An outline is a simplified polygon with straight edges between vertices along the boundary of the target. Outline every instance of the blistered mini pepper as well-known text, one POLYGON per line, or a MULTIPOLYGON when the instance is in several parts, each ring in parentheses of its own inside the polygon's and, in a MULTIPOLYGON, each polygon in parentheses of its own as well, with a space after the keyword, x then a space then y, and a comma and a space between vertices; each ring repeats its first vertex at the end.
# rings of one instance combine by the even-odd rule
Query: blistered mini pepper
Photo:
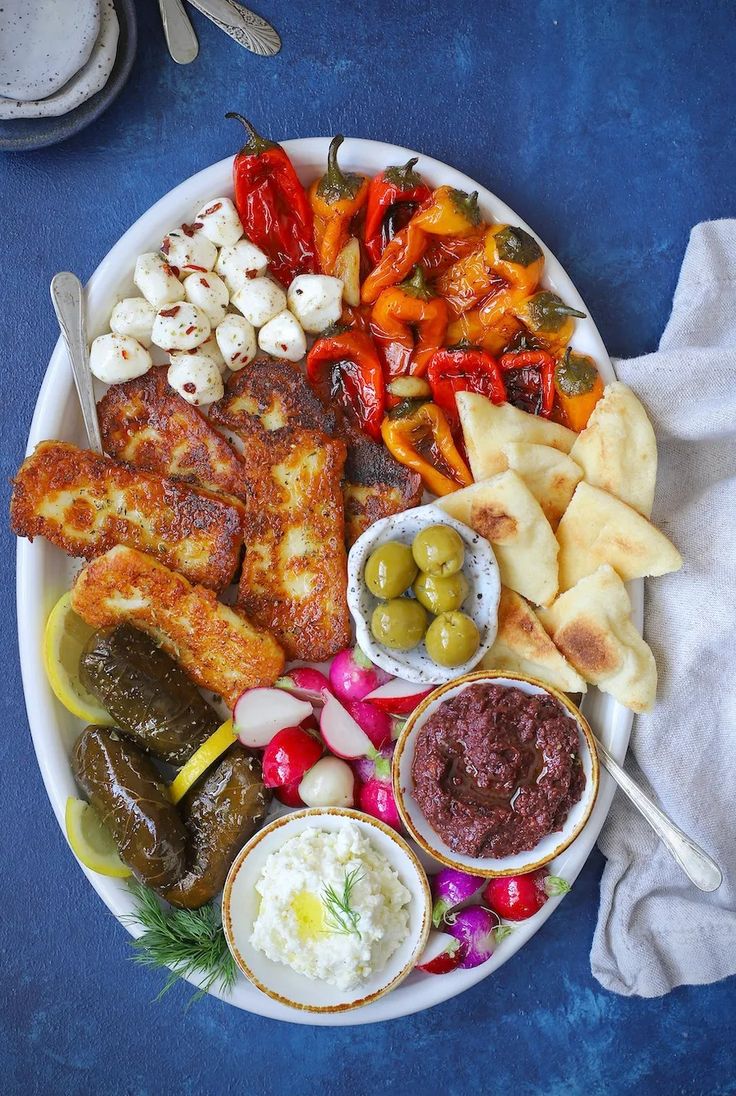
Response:
POLYGON ((425 281, 421 267, 417 267, 410 279, 383 291, 374 305, 371 317, 371 326, 374 337, 381 350, 389 379, 406 373, 420 377, 425 372, 428 360, 443 343, 447 327, 448 315, 446 301, 435 296, 425 281))
POLYGON ((491 294, 501 292, 507 283, 493 269, 487 258, 485 242, 480 240, 474 250, 460 259, 436 279, 435 286, 437 293, 447 300, 451 314, 456 317, 472 308, 491 294))
POLYGON ((554 353, 562 354, 569 343, 574 329, 574 318, 585 318, 585 313, 565 304, 556 293, 543 289, 522 301, 514 310, 514 314, 525 325, 526 329, 554 353))
POLYGON ((473 483, 472 476, 455 444, 447 418, 437 405, 429 402, 417 404, 410 402, 398 407, 384 420, 381 431, 385 445, 394 458, 420 475, 426 488, 437 496, 442 496, 473 483))
POLYGON ((435 190, 431 201, 415 214, 404 229, 397 233, 387 245, 378 263, 364 281, 362 289, 362 299, 368 303, 374 302, 383 290, 404 280, 421 259, 426 249, 429 237, 433 235, 461 237, 473 233, 481 219, 476 193, 471 194, 443 185, 435 190))
POLYGON ((298 274, 314 273, 317 269, 312 210, 307 195, 285 150, 279 145, 260 136, 251 123, 239 114, 230 111, 225 117, 238 119, 246 129, 249 139, 234 158, 233 171, 236 207, 248 239, 269 257, 269 272, 287 287, 298 274))
POLYGON ((550 416, 553 408, 555 391, 554 383, 555 361, 551 354, 543 350, 523 349, 506 353, 500 359, 500 367, 505 377, 508 401, 530 413, 546 417, 550 416))
POLYGON ((334 334, 323 335, 316 340, 307 356, 307 378, 325 399, 340 401, 344 399, 352 410, 360 427, 375 440, 380 439, 386 400, 385 383, 382 366, 374 345, 369 335, 359 330, 339 330, 334 334))
POLYGON ((562 360, 556 363, 554 374, 554 384, 558 402, 563 413, 566 424, 574 431, 579 432, 585 428, 596 404, 603 394, 604 388, 602 379, 592 358, 575 352, 568 347, 562 360))
POLYGON ((390 166, 372 179, 369 186, 364 227, 364 242, 366 250, 373 263, 378 262, 385 247, 397 230, 405 224, 420 206, 431 200, 432 191, 414 169, 419 160, 415 157, 402 166, 390 166), (397 226, 397 220, 402 222, 397 226))
POLYGON ((521 228, 502 224, 493 224, 486 233, 484 250, 487 263, 494 273, 510 285, 529 294, 533 293, 539 284, 544 266, 544 255, 538 243, 531 235, 521 228))
POLYGON ((327 171, 321 178, 313 183, 309 190, 309 197, 314 216, 315 240, 323 273, 330 275, 334 274, 335 261, 347 242, 352 219, 365 204, 368 196, 368 178, 356 173, 344 173, 339 166, 337 159, 338 150, 345 137, 337 134, 329 146, 327 171))
POLYGON ((458 423, 456 392, 467 391, 484 395, 497 405, 506 401, 506 389, 499 365, 489 353, 481 348, 463 345, 439 349, 430 359, 427 369, 427 379, 431 388, 433 401, 445 412, 451 424, 458 423))

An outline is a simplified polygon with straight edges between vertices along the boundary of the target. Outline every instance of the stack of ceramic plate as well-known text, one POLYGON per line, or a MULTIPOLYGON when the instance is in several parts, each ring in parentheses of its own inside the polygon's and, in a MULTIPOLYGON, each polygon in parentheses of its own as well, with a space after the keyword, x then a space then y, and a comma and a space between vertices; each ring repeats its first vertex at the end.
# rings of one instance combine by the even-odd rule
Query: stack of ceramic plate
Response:
POLYGON ((130 67, 135 45, 131 0, 5 0, 0 10, 0 147, 36 147, 70 135, 99 113, 114 97, 130 67))

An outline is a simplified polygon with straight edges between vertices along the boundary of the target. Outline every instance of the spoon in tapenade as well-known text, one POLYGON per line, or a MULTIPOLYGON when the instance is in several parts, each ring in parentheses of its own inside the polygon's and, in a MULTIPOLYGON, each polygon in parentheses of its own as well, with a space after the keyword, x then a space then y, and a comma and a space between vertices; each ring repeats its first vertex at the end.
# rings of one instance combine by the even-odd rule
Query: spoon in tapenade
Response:
POLYGON ((593 735, 600 761, 630 801, 640 812, 693 884, 701 890, 708 892, 717 890, 722 881, 722 873, 715 861, 691 838, 675 825, 631 777, 624 771, 597 737, 593 735))

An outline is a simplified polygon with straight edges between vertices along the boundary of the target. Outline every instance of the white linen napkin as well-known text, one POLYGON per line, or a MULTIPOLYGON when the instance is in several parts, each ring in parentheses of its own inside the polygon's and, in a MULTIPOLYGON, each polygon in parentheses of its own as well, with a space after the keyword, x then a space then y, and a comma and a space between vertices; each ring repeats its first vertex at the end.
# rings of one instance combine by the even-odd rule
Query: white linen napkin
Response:
POLYGON ((736 507, 736 219, 701 223, 693 228, 675 294, 672 312, 657 353, 615 363, 618 376, 638 394, 650 415, 658 438, 659 466, 653 520, 675 543, 686 561, 681 572, 646 582, 645 636, 653 650, 659 671, 658 701, 653 712, 635 719, 627 769, 648 788, 666 812, 717 860, 725 879, 719 891, 704 895, 690 883, 647 825, 619 792, 598 843, 607 860, 601 883, 601 905, 591 953, 591 971, 605 988, 626 995, 657 997, 682 984, 705 984, 736 973, 736 507))

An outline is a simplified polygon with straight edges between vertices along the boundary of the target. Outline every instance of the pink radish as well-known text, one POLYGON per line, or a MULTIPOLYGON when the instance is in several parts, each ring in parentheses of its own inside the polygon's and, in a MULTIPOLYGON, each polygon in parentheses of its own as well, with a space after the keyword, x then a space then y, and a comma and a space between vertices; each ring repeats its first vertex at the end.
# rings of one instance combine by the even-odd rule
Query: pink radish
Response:
POLYGON ((383 745, 391 740, 393 727, 390 716, 367 702, 359 700, 350 700, 345 702, 345 708, 366 734, 375 748, 380 749, 383 745))
POLYGON ((325 674, 315 668, 307 666, 293 667, 286 675, 276 679, 275 687, 286 691, 291 695, 315 705, 321 705, 323 701, 323 693, 331 691, 330 684, 325 674))
POLYGON ((325 700, 320 719, 320 730, 325 743, 330 751, 338 757, 350 760, 370 755, 373 747, 370 739, 351 715, 334 696, 328 695, 325 700))
POLYGON ((325 756, 306 772, 298 787, 299 796, 308 807, 352 807, 354 803, 354 794, 355 778, 352 770, 347 762, 336 757, 325 756))
POLYGON ((392 759, 395 746, 395 742, 389 742, 378 750, 373 750, 368 757, 355 760, 352 767, 358 779, 363 783, 367 783, 375 778, 386 783, 391 783, 391 771, 392 759))
POLYGON ((394 679, 381 685, 372 692, 368 693, 364 699, 373 704, 381 710, 399 716, 409 715, 426 696, 430 694, 436 686, 411 683, 398 679, 394 679))
POLYGON ((418 969, 430 974, 442 974, 447 973, 457 968, 464 956, 463 944, 453 936, 444 932, 432 930, 429 935, 427 944, 417 964, 418 969))
POLYGON ((247 690, 238 698, 233 710, 233 722, 235 731, 243 745, 252 748, 265 748, 277 732, 285 728, 296 726, 312 714, 312 705, 306 701, 293 696, 281 689, 264 687, 247 690))
POLYGON ((355 648, 347 648, 336 655, 331 664, 329 672, 330 685, 336 696, 342 701, 355 700, 362 700, 365 696, 390 679, 390 675, 372 663, 357 644, 355 648))
POLYGON ((365 813, 379 819, 399 832, 402 832, 402 822, 396 804, 391 784, 374 777, 366 783, 361 785, 358 792, 358 805, 365 813))

